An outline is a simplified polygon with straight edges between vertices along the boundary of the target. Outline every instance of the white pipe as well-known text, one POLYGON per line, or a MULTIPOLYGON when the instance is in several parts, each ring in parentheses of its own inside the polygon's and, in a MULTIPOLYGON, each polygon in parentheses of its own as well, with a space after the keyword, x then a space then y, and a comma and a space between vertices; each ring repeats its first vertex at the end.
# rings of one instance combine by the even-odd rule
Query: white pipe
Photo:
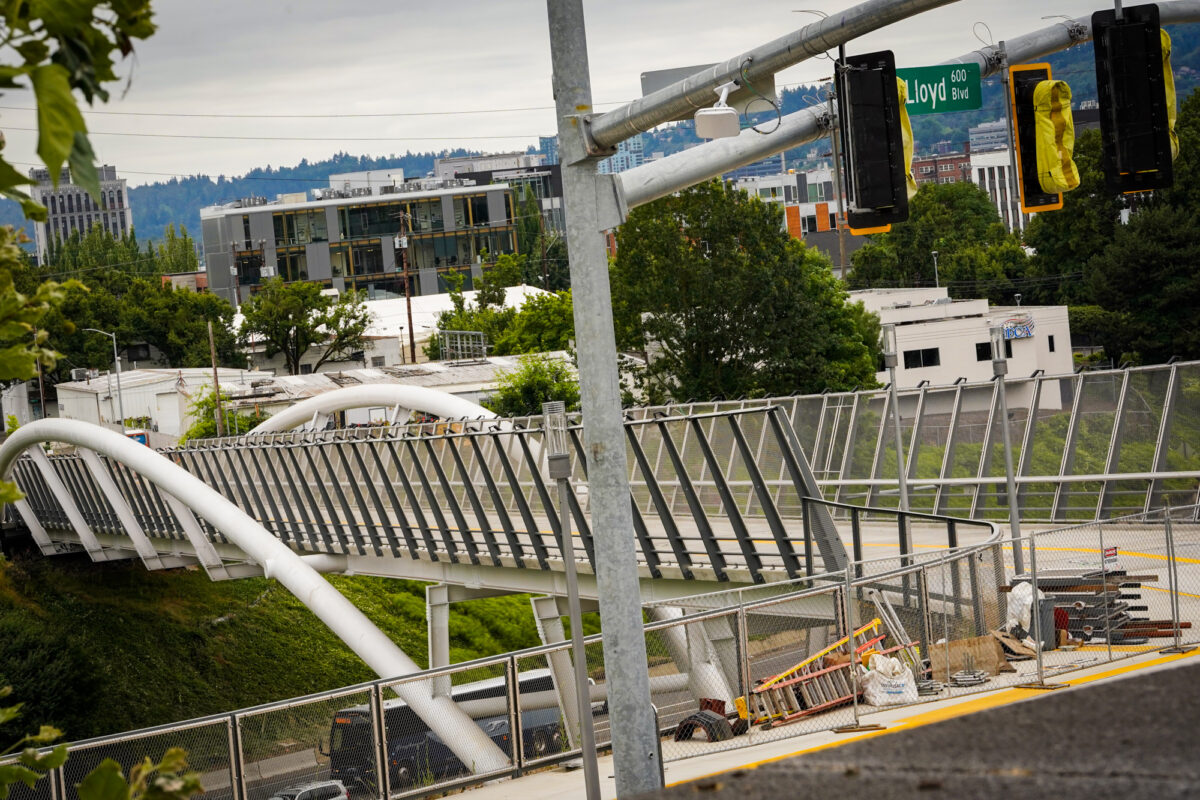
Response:
MULTIPOLYGON (((704 623, 694 623, 686 626, 678 625, 658 629, 673 659, 680 671, 687 667, 690 691, 697 699, 715 697, 732 706, 734 695, 717 661, 717 657, 702 627, 704 623)), ((663 605, 650 607, 649 614, 655 620, 680 619, 685 614, 681 607, 663 605)))
MULTIPOLYGON (((300 600, 381 677, 391 678, 421 671, 417 664, 299 556, 234 504, 159 453, 112 430, 81 421, 65 419, 43 419, 20 427, 0 447, 0 479, 7 480, 18 457, 28 448, 51 442, 68 443, 100 453, 135 471, 203 517, 264 570, 265 576, 275 578, 300 600)), ((428 680, 397 685, 395 691, 459 758, 477 772, 489 772, 507 768, 509 760, 495 743, 449 697, 433 697, 428 680)))
POLYGON ((282 411, 256 426, 248 435, 288 431, 310 422, 315 414, 331 414, 350 409, 378 406, 390 407, 397 406, 427 412, 444 419, 483 418, 492 419, 498 416, 480 405, 440 390, 402 384, 367 384, 357 386, 345 387, 309 398, 282 411))

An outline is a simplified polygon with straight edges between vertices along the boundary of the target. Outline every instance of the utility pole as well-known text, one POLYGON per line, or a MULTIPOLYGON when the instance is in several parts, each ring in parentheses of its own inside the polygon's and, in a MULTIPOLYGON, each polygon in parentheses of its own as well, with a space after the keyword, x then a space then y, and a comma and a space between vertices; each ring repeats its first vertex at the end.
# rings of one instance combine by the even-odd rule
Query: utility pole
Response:
POLYGON ((600 180, 595 167, 601 151, 588 145, 588 115, 593 111, 582 0, 547 0, 554 94, 559 138, 576 336, 595 559, 611 723, 617 796, 622 797, 657 790, 662 784, 657 723, 650 698, 638 568, 633 531, 624 427, 618 382, 619 375, 607 261, 597 202, 600 180))
MULTIPOLYGON (((835 181, 835 190, 837 194, 837 228, 838 238, 840 278, 844 280, 846 276, 845 230, 846 226, 842 178, 842 169, 838 144, 840 133, 837 129, 836 122, 837 118, 833 106, 835 81, 827 95, 830 118, 829 129, 835 181)), ((840 61, 835 63, 835 71, 840 68, 840 61)), ((844 57, 844 48, 841 55, 844 57)))
POLYGON ((413 324, 408 251, 409 215, 405 212, 400 212, 401 232, 396 238, 397 247, 400 251, 407 312, 407 324, 409 336, 410 363, 415 364, 417 360, 415 345, 415 333, 413 324))
POLYGON ((542 215, 539 200, 539 211, 538 215, 539 227, 539 241, 541 253, 542 289, 546 291, 550 290, 548 283, 548 270, 546 260, 546 247, 544 227, 544 220, 542 215))
POLYGON ((211 360, 213 372, 214 392, 214 396, 216 411, 215 417, 218 437, 224 437, 224 425, 223 410, 219 387, 218 370, 212 321, 210 319, 207 326, 211 360))

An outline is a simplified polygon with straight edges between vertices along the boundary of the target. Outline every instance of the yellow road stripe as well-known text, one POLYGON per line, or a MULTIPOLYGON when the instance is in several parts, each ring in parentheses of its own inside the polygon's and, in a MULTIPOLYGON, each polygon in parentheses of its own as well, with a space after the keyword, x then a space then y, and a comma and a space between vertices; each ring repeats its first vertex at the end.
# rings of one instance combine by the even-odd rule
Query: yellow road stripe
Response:
MULTIPOLYGON (((727 768, 721 771, 666 784, 670 787, 727 773, 734 770, 746 770, 808 753, 831 749, 846 744, 910 729, 1000 706, 1016 701, 1029 699, 1036 690, 1010 688, 950 706, 918 714, 906 719, 888 723, 888 728, 838 740, 785 754, 727 768)), ((1146 668, 1168 663, 1200 654, 1200 650, 1194 650, 1183 654, 1175 654, 1137 664, 1127 665, 1100 673, 1062 681, 1070 686, 1076 686, 1146 668)))

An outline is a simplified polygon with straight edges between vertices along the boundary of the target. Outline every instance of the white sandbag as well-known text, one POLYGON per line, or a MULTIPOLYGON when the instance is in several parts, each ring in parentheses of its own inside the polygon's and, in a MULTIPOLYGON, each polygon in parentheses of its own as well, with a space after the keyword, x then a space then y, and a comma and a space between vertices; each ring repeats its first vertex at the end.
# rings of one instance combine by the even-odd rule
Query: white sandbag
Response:
POLYGON ((918 693, 915 679, 910 667, 896 658, 876 654, 871 656, 869 663, 870 669, 862 679, 865 703, 876 706, 900 705, 918 702, 918 693))

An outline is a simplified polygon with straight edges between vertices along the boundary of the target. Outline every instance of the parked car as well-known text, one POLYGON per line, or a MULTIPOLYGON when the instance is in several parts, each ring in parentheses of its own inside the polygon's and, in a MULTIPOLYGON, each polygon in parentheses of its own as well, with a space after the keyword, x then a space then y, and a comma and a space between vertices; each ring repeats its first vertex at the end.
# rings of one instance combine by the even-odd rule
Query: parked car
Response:
POLYGON ((323 780, 321 781, 313 781, 289 787, 275 793, 269 800, 349 800, 350 796, 348 789, 340 780, 323 780))

